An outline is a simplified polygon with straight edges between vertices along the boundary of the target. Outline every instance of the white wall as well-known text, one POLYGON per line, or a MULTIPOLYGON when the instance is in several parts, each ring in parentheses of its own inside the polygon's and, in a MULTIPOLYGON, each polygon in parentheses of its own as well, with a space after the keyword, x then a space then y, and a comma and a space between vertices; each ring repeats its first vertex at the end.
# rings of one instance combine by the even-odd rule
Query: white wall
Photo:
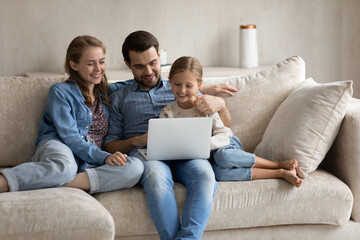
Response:
POLYGON ((275 64, 293 55, 300 55, 307 63, 307 76, 312 77, 319 82, 328 82, 349 79, 354 80, 355 96, 360 98, 360 13, 360 0, 354 0, 195 0, 159 0, 155 1, 139 0, 0 0, 0 76, 19 75, 32 71, 63 71, 63 63, 67 46, 74 37, 84 34, 92 35, 102 40, 108 48, 107 59, 108 69, 125 68, 121 52, 121 46, 125 37, 133 31, 141 29, 152 32, 159 39, 161 47, 167 49, 170 62, 183 55, 190 55, 198 58, 204 66, 239 66, 239 24, 256 24, 258 33, 259 59, 261 65, 275 64))

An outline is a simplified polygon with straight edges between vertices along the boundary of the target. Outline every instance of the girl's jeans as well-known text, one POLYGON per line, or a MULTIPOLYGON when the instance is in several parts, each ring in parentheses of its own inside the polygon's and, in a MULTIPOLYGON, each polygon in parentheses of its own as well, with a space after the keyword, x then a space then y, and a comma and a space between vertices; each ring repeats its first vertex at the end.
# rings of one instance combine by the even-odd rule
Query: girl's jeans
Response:
POLYGON ((252 180, 252 169, 255 164, 255 155, 244 151, 239 138, 233 135, 230 140, 230 144, 213 151, 211 155, 212 164, 215 174, 217 180, 222 181, 248 181, 252 180))

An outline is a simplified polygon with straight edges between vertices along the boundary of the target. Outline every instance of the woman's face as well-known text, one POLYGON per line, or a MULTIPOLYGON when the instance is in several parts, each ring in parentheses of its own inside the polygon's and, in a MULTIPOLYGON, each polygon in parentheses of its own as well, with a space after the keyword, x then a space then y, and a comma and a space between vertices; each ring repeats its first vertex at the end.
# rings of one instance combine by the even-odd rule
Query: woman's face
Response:
POLYGON ((80 76, 88 86, 90 89, 95 85, 100 83, 105 73, 106 68, 105 59, 105 55, 103 49, 100 47, 89 47, 84 50, 78 64, 70 60, 70 65, 73 70, 77 71, 80 76))

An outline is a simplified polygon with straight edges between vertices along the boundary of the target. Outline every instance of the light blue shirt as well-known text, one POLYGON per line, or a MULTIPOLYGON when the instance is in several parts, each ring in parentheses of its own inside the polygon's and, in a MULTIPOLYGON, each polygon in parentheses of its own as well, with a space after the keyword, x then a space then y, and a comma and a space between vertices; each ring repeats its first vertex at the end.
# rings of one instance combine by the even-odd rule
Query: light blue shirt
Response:
POLYGON ((175 100, 169 81, 160 78, 159 84, 150 90, 144 91, 134 79, 131 84, 122 87, 117 91, 113 92, 111 96, 112 100, 112 106, 110 110, 109 128, 108 133, 104 140, 104 145, 115 140, 122 140, 141 135, 148 131, 148 121, 152 118, 158 118, 162 108, 175 100))
MULTIPOLYGON (((57 140, 62 142, 70 148, 76 158, 80 171, 84 170, 88 164, 91 165, 104 165, 104 159, 110 154, 100 149, 96 146, 88 143, 85 140, 90 128, 92 121, 92 113, 89 107, 86 106, 84 97, 81 92, 78 86, 72 83, 66 82, 53 84, 50 88, 42 117, 40 123, 39 133, 35 143, 37 147, 43 140, 57 140)), ((128 82, 111 84, 110 88, 112 91, 117 90, 123 85, 129 84, 128 82)), ((109 110, 107 106, 102 105, 104 111, 108 119, 109 117, 109 110)))

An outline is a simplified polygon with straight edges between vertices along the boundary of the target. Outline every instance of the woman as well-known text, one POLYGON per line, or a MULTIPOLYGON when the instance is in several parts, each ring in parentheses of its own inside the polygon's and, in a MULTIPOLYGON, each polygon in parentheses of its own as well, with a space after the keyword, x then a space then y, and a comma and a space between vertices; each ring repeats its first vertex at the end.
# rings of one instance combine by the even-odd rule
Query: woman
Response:
POLYGON ((105 73, 106 66, 105 61, 105 48, 101 41, 91 36, 78 36, 68 46, 65 64, 65 69, 70 77, 64 82, 55 84, 50 88, 45 108, 40 124, 39 134, 36 140, 36 149, 30 162, 24 163, 12 168, 5 169, 0 171, 0 192, 11 191, 18 191, 61 186, 80 188, 92 194, 132 187, 139 181, 143 171, 142 161, 127 156, 119 152, 112 154, 101 150, 102 142, 108 128, 108 120, 110 103, 108 82, 105 73))

